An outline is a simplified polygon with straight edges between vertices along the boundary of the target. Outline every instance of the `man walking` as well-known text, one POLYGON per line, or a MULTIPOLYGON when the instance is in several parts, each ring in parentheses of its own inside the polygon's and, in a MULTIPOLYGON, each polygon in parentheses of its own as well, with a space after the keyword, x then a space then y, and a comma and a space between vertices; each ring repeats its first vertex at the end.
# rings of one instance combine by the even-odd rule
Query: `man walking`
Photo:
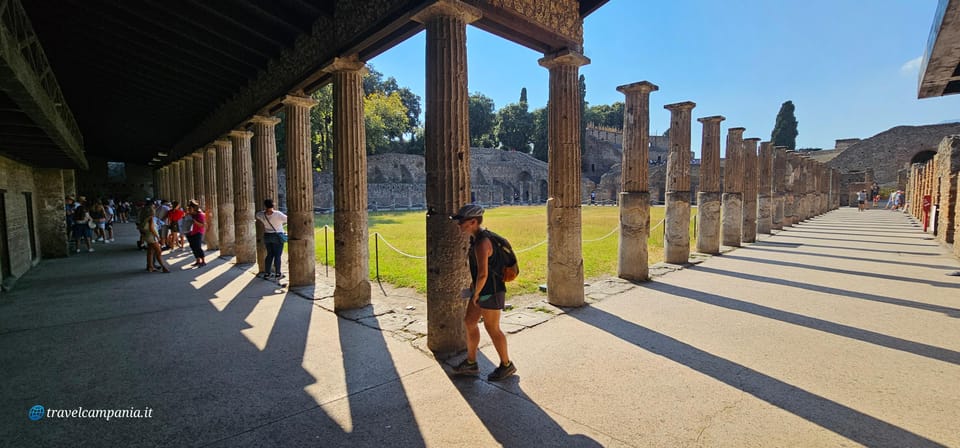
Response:
POLYGON ((482 225, 484 209, 480 205, 468 204, 460 209, 458 213, 450 218, 457 221, 461 232, 470 235, 470 247, 468 255, 472 281, 464 322, 466 328, 467 350, 467 358, 453 369, 457 375, 479 375, 479 368, 476 360, 480 336, 478 324, 480 318, 483 318, 485 328, 500 358, 500 364, 487 378, 491 381, 500 381, 515 373, 516 368, 509 358, 506 338, 499 325, 502 311, 505 305, 505 281, 491 269, 490 261, 494 253, 493 246, 482 225))

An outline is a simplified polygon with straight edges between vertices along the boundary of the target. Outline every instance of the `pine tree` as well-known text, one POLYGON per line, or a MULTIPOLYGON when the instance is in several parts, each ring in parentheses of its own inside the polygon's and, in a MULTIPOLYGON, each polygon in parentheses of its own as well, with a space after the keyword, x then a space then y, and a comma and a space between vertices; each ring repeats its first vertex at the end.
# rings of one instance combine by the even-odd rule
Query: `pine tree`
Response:
POLYGON ((791 101, 785 101, 782 105, 776 119, 775 125, 771 137, 772 144, 775 146, 784 146, 791 150, 796 149, 796 138, 798 134, 798 122, 794 116, 795 107, 791 101))

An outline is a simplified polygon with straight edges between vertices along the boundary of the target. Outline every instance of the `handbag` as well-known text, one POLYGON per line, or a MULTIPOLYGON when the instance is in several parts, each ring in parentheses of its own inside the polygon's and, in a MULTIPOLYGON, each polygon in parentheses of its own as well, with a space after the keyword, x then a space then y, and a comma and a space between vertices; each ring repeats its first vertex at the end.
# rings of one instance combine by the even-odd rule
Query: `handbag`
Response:
POLYGON ((288 239, 288 237, 286 233, 282 232, 278 232, 277 230, 270 221, 268 217, 264 214, 264 221, 266 221, 270 226, 274 232, 279 238, 282 243, 287 243, 288 239))
POLYGON ((90 229, 94 229, 98 227, 98 224, 91 219, 87 221, 87 224, 90 229))

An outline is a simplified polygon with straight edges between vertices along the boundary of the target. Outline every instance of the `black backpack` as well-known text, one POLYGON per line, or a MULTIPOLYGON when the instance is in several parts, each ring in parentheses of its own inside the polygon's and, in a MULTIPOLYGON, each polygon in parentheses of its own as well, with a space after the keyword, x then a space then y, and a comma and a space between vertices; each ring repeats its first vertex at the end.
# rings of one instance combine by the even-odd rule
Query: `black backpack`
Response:
POLYGON ((483 235, 490 240, 493 247, 493 265, 490 271, 501 278, 505 282, 509 282, 515 280, 519 273, 518 261, 510 243, 503 237, 489 230, 483 229, 483 235))

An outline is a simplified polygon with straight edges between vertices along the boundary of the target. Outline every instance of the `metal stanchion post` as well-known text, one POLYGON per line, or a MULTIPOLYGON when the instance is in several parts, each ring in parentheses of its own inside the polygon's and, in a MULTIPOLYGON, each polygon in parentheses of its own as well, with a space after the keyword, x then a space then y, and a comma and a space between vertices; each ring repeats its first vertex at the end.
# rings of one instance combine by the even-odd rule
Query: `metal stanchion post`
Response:
POLYGON ((325 275, 329 278, 329 263, 328 240, 328 226, 324 224, 324 234, 325 256, 325 275))

